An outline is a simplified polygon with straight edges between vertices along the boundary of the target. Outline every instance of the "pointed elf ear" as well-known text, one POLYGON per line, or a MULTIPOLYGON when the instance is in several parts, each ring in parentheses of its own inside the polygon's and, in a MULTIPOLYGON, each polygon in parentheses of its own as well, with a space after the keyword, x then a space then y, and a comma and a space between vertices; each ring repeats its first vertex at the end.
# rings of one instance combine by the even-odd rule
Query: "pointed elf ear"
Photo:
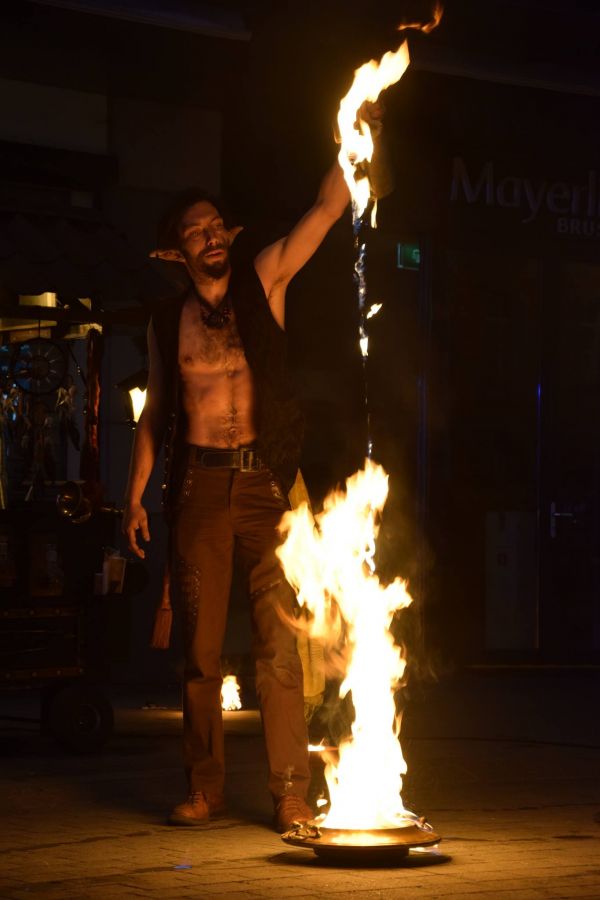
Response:
POLYGON ((243 226, 235 226, 228 230, 229 240, 230 247, 239 233, 243 230, 243 226))
POLYGON ((152 251, 149 255, 152 258, 157 258, 165 261, 174 262, 186 262, 180 251, 175 249, 157 249, 152 251))

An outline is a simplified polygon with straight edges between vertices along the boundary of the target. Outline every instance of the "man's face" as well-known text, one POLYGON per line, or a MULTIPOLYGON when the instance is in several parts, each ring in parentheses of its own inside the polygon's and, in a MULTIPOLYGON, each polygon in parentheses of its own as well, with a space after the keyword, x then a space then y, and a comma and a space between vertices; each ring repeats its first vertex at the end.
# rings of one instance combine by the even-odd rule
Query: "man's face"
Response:
POLYGON ((217 279, 226 275, 229 270, 229 234, 217 209, 209 201, 200 201, 187 209, 183 216, 179 227, 181 252, 191 272, 217 279))

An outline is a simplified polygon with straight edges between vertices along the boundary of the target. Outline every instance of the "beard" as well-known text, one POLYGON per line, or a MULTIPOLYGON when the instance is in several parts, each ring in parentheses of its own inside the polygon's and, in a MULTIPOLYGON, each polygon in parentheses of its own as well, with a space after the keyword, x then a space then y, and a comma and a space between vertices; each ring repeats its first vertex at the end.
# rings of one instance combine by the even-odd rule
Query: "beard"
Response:
POLYGON ((204 253, 200 254, 195 261, 195 268, 198 273, 213 279, 218 279, 227 274, 230 268, 230 262, 229 249, 227 245, 218 245, 210 250, 221 249, 225 251, 223 258, 214 261, 207 259, 204 253))

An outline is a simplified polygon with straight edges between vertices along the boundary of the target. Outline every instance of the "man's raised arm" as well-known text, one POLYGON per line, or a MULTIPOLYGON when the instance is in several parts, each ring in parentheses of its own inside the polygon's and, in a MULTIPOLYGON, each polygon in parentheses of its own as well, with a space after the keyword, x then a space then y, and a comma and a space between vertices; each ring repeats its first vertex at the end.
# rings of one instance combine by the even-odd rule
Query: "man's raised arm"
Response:
MULTIPOLYGON (((269 301, 272 313, 279 325, 284 328, 285 290, 289 282, 315 252, 334 223, 340 218, 350 199, 350 194, 338 161, 334 164, 324 177, 315 203, 286 237, 264 249, 255 259, 255 267, 269 301)), ((393 189, 393 181, 381 139, 382 129, 383 106, 377 102, 363 104, 358 115, 370 126, 374 144, 374 152, 370 167, 370 181, 375 196, 383 197, 393 189)))
POLYGON ((275 319, 283 328, 284 318, 285 289, 289 282, 315 252, 334 223, 340 218, 350 199, 350 195, 340 166, 337 160, 324 177, 315 203, 293 228, 289 235, 264 249, 255 259, 255 267, 269 301, 275 319))

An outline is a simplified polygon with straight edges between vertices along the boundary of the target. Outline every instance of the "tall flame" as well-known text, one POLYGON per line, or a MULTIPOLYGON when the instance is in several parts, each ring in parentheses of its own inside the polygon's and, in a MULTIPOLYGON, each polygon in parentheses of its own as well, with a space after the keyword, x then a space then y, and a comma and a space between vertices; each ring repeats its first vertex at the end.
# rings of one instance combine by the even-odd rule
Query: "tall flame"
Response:
POLYGON ((399 577, 384 587, 375 573, 374 556, 380 516, 388 494, 388 476, 381 467, 367 459, 364 469, 347 480, 345 491, 332 492, 325 501, 323 510, 314 520, 305 503, 283 517, 280 528, 285 540, 278 551, 287 578, 298 593, 298 599, 312 614, 309 626, 311 634, 333 644, 344 631, 349 649, 345 676, 339 692, 342 697, 351 692, 355 713, 351 737, 339 747, 339 764, 329 764, 325 770, 332 806, 323 824, 329 827, 358 830, 399 826, 413 816, 404 809, 401 799, 402 776, 406 770, 398 738, 399 721, 396 714, 394 694, 405 668, 405 661, 389 630, 394 613, 412 602, 405 583, 399 577))

